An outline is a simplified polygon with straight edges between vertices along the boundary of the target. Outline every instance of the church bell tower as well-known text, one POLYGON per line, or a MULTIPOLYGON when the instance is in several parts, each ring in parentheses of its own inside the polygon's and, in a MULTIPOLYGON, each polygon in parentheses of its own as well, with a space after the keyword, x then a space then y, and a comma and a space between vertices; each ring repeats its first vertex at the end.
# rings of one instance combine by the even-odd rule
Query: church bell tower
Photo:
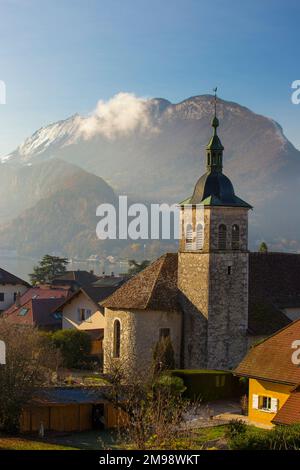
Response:
POLYGON ((215 111, 212 121, 213 134, 206 147, 206 172, 198 179, 191 197, 180 203, 180 225, 181 237, 178 258, 178 285, 183 316, 184 343, 183 348, 183 360, 185 368, 231 369, 237 365, 247 351, 248 297, 248 212, 251 206, 236 195, 231 181, 223 172, 223 146, 217 132, 219 125, 216 109, 217 101, 215 94, 214 107, 215 111))

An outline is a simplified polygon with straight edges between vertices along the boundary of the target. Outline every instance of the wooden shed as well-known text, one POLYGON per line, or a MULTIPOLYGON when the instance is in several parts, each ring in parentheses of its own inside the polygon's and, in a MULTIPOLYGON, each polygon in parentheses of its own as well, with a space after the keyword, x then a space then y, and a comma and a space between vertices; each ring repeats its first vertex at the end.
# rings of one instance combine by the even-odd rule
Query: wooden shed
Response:
POLYGON ((120 412, 109 403, 105 399, 102 387, 53 387, 38 390, 29 404, 22 411, 20 427, 21 432, 38 432, 42 424, 45 431, 68 432, 73 432, 114 427, 123 419, 120 412))

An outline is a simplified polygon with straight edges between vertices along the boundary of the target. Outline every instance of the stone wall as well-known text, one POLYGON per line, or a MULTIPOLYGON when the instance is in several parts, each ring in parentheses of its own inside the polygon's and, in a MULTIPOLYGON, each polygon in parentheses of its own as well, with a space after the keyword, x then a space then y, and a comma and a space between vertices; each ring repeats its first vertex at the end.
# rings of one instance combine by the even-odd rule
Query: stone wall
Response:
POLYGON ((183 312, 183 346, 184 368, 206 368, 207 364, 207 334, 208 314, 209 292, 209 254, 193 252, 183 252, 178 254, 178 285, 180 300, 183 312))
MULTIPOLYGON (((227 369, 235 367, 245 354, 247 350, 248 298, 248 210, 243 208, 209 207, 204 209, 205 224, 203 249, 199 251, 185 251, 184 239, 181 243, 178 261, 178 284, 183 312, 184 344, 184 368, 206 368, 227 369), (225 224, 227 228, 227 250, 218 250, 218 229, 220 224, 225 224), (234 224, 239 225, 240 235, 239 250, 231 250, 231 231, 234 224)), ((194 221, 196 216, 193 216, 193 228, 195 231, 194 221)))
POLYGON ((212 253, 210 261, 210 278, 209 301, 208 326, 208 368, 217 369, 230 369, 235 367, 241 360, 247 352, 248 301, 248 253, 232 252, 228 253, 212 253))
POLYGON ((122 362, 127 369, 134 370, 147 371, 151 365, 153 349, 159 338, 161 328, 170 328, 171 339, 175 355, 176 367, 180 367, 181 341, 181 331, 182 316, 180 312, 169 312, 149 310, 116 310, 105 308, 104 358, 104 372, 108 372, 112 364, 122 362), (120 322, 121 326, 121 335, 120 358, 113 358, 113 346, 114 342, 113 338, 114 322, 117 318, 120 322))

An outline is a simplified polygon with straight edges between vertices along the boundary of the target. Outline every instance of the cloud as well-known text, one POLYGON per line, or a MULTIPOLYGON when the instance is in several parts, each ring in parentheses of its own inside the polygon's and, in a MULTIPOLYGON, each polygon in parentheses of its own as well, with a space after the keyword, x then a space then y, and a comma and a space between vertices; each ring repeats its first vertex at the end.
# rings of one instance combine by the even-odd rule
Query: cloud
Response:
POLYGON ((137 97, 135 94, 131 93, 120 92, 107 101, 100 100, 96 108, 92 114, 83 120, 80 129, 81 134, 84 138, 88 139, 98 134, 102 135, 109 139, 113 139, 119 136, 125 136, 136 130, 154 130, 151 124, 149 109, 149 100, 144 98, 137 97))

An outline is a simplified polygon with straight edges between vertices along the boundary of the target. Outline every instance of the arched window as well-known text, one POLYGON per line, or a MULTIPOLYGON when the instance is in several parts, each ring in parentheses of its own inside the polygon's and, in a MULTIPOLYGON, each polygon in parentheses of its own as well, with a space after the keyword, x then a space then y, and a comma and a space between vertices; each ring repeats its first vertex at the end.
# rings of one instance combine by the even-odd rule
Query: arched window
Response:
POLYGON ((232 238, 231 242, 232 246, 232 250, 238 250, 240 247, 240 230, 238 225, 234 224, 232 227, 232 238))
POLYGON ((113 335, 113 357, 118 358, 120 357, 120 352, 121 332, 121 325, 119 320, 115 320, 114 322, 113 335))
POLYGON ((204 239, 204 235, 203 226, 200 222, 197 226, 196 233, 196 250, 201 250, 203 247, 204 239))
POLYGON ((186 226, 186 234, 185 245, 187 250, 192 250, 193 238, 193 231, 191 223, 186 226))
POLYGON ((223 250, 227 249, 226 248, 226 242, 227 232, 226 225, 222 224, 220 224, 218 230, 218 249, 223 250))

